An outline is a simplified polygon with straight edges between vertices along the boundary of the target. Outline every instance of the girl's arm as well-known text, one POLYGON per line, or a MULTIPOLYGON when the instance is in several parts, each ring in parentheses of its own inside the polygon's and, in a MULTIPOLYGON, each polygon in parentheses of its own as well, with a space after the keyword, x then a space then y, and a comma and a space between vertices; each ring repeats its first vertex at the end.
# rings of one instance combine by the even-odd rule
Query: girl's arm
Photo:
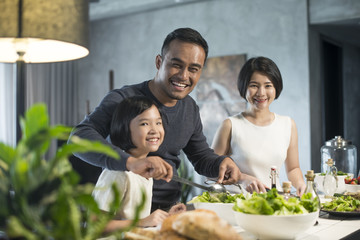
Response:
MULTIPOLYGON (((160 209, 157 209, 157 210, 150 214, 149 216, 139 220, 137 224, 138 227, 155 227, 161 224, 165 218, 169 216, 169 213, 166 212, 160 209)), ((123 229, 127 227, 131 224, 132 220, 111 220, 107 225, 105 229, 105 233, 110 233, 120 229, 123 229)))

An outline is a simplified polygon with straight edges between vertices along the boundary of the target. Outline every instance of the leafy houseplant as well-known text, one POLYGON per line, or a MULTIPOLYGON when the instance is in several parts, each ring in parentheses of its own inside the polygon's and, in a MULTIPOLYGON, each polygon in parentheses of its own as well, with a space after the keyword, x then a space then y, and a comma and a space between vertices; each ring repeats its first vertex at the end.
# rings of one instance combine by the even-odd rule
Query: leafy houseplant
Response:
MULTIPOLYGON (((73 152, 100 152, 115 158, 119 158, 118 154, 109 147, 100 143, 74 137, 71 139, 71 143, 63 145, 51 159, 47 160, 43 157, 50 145, 51 141, 55 139, 64 140, 68 139, 71 128, 60 125, 56 126, 50 126, 45 104, 36 104, 27 111, 25 119, 21 119, 22 137, 15 148, 0 142, 0 232, 3 231, 8 238, 27 239, 87 239, 92 240, 102 235, 104 229, 107 223, 113 218, 113 214, 101 212, 92 196, 93 184, 78 185, 79 175, 73 170, 68 158, 73 152)), ((115 212, 121 204, 115 187, 113 185, 114 199, 109 212, 115 212)), ((143 204, 136 209, 136 216, 130 228, 136 224, 143 204)), ((120 236, 121 230, 114 235, 120 236)), ((145 200, 144 194, 142 204, 145 200)))

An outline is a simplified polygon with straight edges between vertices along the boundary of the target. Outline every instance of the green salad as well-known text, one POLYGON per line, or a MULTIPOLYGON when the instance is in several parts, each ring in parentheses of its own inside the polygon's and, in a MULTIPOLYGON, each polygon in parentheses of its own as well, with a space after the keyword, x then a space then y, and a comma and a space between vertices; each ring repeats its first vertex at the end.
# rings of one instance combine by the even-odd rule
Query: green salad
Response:
POLYGON ((288 215, 303 214, 312 212, 316 212, 319 208, 319 202, 317 198, 313 200, 311 199, 312 197, 311 193, 304 194, 299 198, 295 197, 291 197, 286 201, 283 196, 279 194, 276 189, 272 189, 266 193, 257 193, 255 192, 250 195, 250 194, 244 198, 239 198, 237 199, 233 208, 236 211, 245 213, 249 214, 268 215, 288 215))
POLYGON ((187 202, 190 203, 202 202, 213 203, 235 203, 238 198, 242 199, 246 199, 245 198, 243 194, 234 194, 234 195, 227 193, 223 193, 207 192, 203 192, 202 195, 194 197, 191 201, 187 202))
POLYGON ((360 213, 360 200, 353 198, 355 197, 342 195, 343 196, 338 196, 332 199, 333 200, 329 202, 325 202, 321 204, 323 210, 341 212, 346 212, 359 211, 360 213))

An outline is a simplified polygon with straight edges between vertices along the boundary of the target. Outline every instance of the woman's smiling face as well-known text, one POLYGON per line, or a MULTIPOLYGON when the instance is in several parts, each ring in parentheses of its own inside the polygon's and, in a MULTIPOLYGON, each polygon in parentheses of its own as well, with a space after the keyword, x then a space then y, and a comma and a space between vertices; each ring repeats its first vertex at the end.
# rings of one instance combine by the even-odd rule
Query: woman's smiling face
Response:
POLYGON ((269 78, 265 75, 262 74, 258 72, 254 72, 249 82, 246 94, 246 100, 251 104, 252 108, 258 109, 259 110, 268 108, 275 98, 276 94, 276 89, 275 89, 273 84, 269 78))
POLYGON ((130 121, 130 127, 131 137, 133 144, 137 147, 130 150, 131 154, 137 155, 137 156, 145 154, 147 155, 150 152, 156 152, 163 141, 164 137, 164 129, 162 123, 162 118, 157 108, 154 104, 153 106, 143 112, 130 121))

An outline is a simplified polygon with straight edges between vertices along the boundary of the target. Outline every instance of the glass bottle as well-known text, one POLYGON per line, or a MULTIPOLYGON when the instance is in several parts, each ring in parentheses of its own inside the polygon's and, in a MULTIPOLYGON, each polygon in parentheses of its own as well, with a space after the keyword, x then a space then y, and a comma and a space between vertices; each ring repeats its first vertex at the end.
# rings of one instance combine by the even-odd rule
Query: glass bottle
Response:
POLYGON ((287 181, 284 181, 282 184, 283 191, 284 195, 283 195, 285 200, 287 201, 290 198, 291 184, 292 186, 291 182, 287 181))
POLYGON ((318 209, 320 209, 320 200, 315 188, 314 181, 315 175, 313 170, 308 170, 305 176, 307 181, 306 186, 306 188, 304 194, 311 193, 311 199, 317 199, 318 205, 318 209))
POLYGON ((275 188, 276 190, 276 180, 277 174, 276 167, 274 166, 272 167, 271 168, 270 176, 271 182, 271 189, 275 188))
POLYGON ((323 182, 323 186, 325 197, 326 198, 331 198, 334 194, 338 186, 337 175, 337 170, 335 166, 334 165, 334 161, 330 157, 326 163, 327 165, 327 169, 324 178, 323 182))

